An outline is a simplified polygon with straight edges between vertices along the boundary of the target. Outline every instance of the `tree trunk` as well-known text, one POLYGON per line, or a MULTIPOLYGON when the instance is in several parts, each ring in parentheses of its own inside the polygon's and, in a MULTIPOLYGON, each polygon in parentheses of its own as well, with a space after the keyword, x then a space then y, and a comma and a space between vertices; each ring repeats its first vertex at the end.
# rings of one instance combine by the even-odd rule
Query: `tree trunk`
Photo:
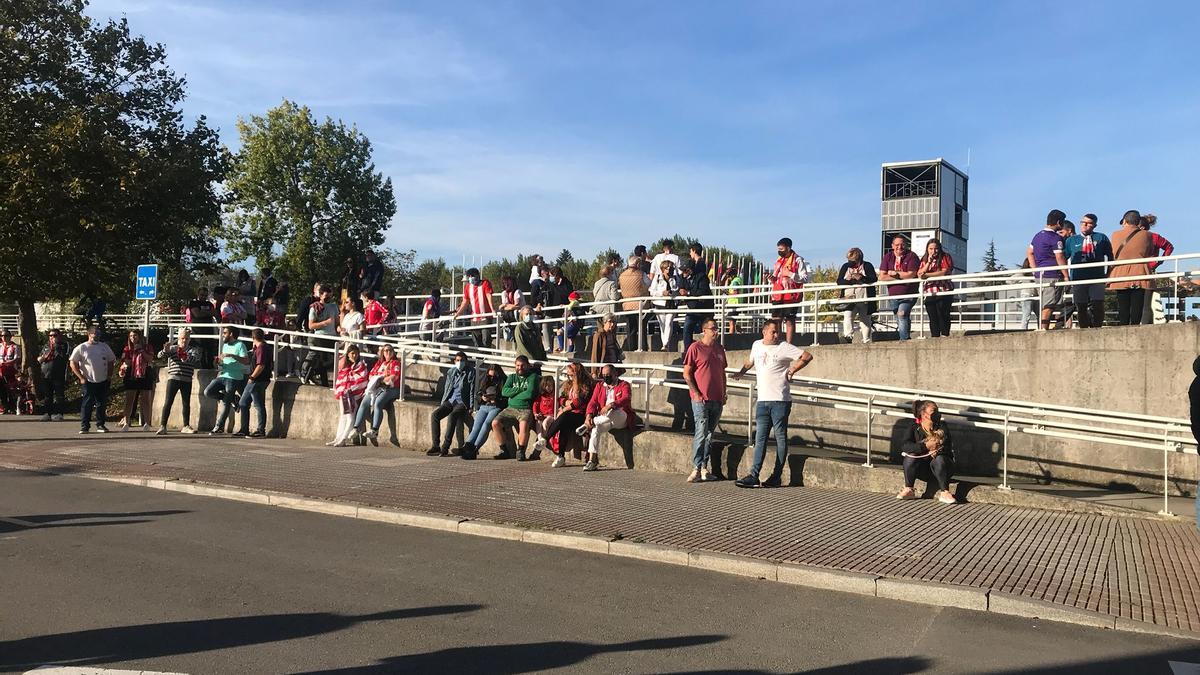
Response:
POLYGON ((22 344, 22 363, 27 375, 34 386, 34 392, 41 392, 41 369, 36 362, 40 354, 40 337, 37 327, 36 311, 34 300, 27 298, 19 298, 18 302, 19 314, 19 333, 22 344))

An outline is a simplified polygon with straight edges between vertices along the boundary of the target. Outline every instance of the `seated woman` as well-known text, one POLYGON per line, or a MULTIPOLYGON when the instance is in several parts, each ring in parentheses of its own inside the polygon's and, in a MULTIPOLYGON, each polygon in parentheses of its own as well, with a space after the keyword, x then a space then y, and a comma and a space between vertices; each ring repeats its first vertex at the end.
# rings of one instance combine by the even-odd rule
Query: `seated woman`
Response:
POLYGON ((953 445, 949 430, 942 420, 936 403, 930 400, 918 400, 913 405, 914 423, 901 445, 905 483, 904 489, 897 495, 897 499, 908 500, 915 499, 914 483, 919 478, 929 483, 937 482, 939 489, 935 497, 940 503, 953 504, 957 501, 949 489, 953 468, 953 445))
POLYGON ((401 396, 401 380, 403 364, 396 356, 392 345, 385 345, 380 348, 379 358, 369 372, 368 385, 353 421, 353 427, 358 430, 367 420, 367 416, 371 415, 370 428, 362 435, 374 446, 378 447, 378 433, 382 425, 386 409, 401 396))
POLYGON ((326 444, 327 446, 344 447, 351 444, 357 433, 353 420, 362 402, 367 386, 369 374, 365 362, 361 358, 360 350, 357 345, 351 344, 346 349, 335 378, 334 395, 340 414, 338 428, 334 439, 326 444))
POLYGON ((587 406, 594 384, 587 372, 578 362, 570 362, 566 368, 564 381, 560 387, 558 415, 549 421, 540 432, 534 447, 535 454, 548 446, 556 456, 551 468, 559 468, 566 465, 566 452, 571 441, 580 437, 575 432, 585 422, 587 406))
POLYGON ((477 394, 474 404, 474 414, 471 429, 462 447, 457 449, 457 453, 462 459, 471 460, 476 458, 479 450, 487 441, 492 422, 506 405, 506 401, 500 393, 507 376, 501 366, 493 364, 488 367, 486 374, 478 383, 476 388, 477 394))

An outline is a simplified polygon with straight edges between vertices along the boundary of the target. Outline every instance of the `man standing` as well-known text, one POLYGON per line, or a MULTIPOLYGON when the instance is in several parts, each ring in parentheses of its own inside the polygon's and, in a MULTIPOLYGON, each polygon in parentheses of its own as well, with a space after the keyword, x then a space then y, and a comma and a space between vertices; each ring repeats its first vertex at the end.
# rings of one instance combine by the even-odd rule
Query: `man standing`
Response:
POLYGON ((460 351, 455 356, 454 367, 447 372, 443 392, 439 406, 432 411, 430 418, 432 444, 426 455, 447 457, 452 454, 450 450, 455 431, 460 423, 468 416, 470 406, 475 396, 475 369, 464 352, 460 351), (444 441, 441 437, 440 423, 443 418, 448 418, 444 441))
POLYGON ((522 355, 515 358, 515 372, 507 377, 501 392, 508 404, 492 422, 492 428, 499 442, 501 450, 493 459, 499 460, 516 458, 520 461, 526 460, 525 451, 528 441, 530 428, 533 422, 532 399, 536 393, 539 374, 531 368, 528 358, 522 355), (517 443, 518 449, 514 451, 511 433, 509 427, 515 424, 518 428, 517 443))
POLYGON ((680 257, 673 252, 674 246, 672 239, 664 239, 660 242, 661 252, 655 255, 651 262, 649 275, 652 280, 657 277, 662 275, 661 264, 664 261, 669 261, 673 263, 675 269, 678 269, 680 265, 680 257))
POLYGON ((805 367, 813 360, 811 354, 788 343, 779 341, 779 324, 773 320, 763 324, 762 339, 753 343, 749 360, 744 363, 734 377, 739 378, 753 366, 756 374, 755 442, 753 464, 750 473, 735 483, 738 487, 758 487, 769 432, 774 432, 776 444, 776 459, 774 469, 770 477, 761 483, 762 487, 777 487, 781 485, 782 472, 788 453, 787 425, 791 407, 790 380, 796 372, 805 367))
POLYGON ((192 327, 192 334, 198 338, 202 355, 201 363, 211 362, 215 341, 202 336, 217 335, 212 327, 215 309, 212 302, 208 300, 209 294, 207 287, 199 287, 196 292, 196 297, 188 303, 185 319, 192 327))
MULTIPOLYGON (((470 322, 474 324, 485 324, 491 321, 495 313, 492 300, 493 286, 488 280, 482 278, 480 272, 477 268, 469 268, 464 278, 463 296, 458 308, 453 316, 454 321, 469 309, 471 317, 470 322)), ((482 329, 473 332, 480 344, 485 347, 490 347, 492 329, 482 329)))
MULTIPOLYGON (((1064 211, 1054 209, 1049 212, 1045 228, 1034 236, 1027 250, 1027 257, 1031 269, 1059 266, 1065 266, 1067 262, 1064 253, 1063 239, 1058 232, 1066 218, 1064 211)), ((1034 276, 1049 284, 1040 290, 1041 299, 1040 330, 1048 330, 1053 311, 1062 307, 1066 288, 1057 284, 1064 278, 1064 272, 1059 270, 1047 270, 1040 272, 1034 272, 1034 276)))
POLYGON ((48 336, 48 341, 38 359, 42 369, 43 401, 43 412, 42 421, 62 421, 65 393, 65 382, 70 352, 67 343, 58 329, 50 329, 48 336))
POLYGON ((375 254, 372 250, 365 251, 365 264, 361 272, 361 279, 358 291, 361 293, 368 292, 378 294, 382 292, 382 287, 384 276, 384 268, 382 262, 378 260, 375 254))
MULTIPOLYGON (((338 309, 332 301, 332 292, 328 285, 321 283, 318 287, 319 298, 310 305, 308 312, 308 327, 314 336, 334 337, 337 333, 337 325, 338 309)), ((309 340, 309 349, 305 371, 302 380, 310 384, 319 384, 324 388, 329 388, 328 367, 331 362, 330 352, 322 351, 316 348, 331 349, 334 344, 333 340, 314 337, 309 340)))
POLYGON ((106 422, 106 410, 110 380, 117 360, 109 345, 97 339, 98 326, 90 326, 87 331, 87 341, 75 347, 71 354, 69 361, 70 368, 82 386, 81 434, 89 433, 93 411, 96 413, 97 433, 107 433, 106 422))
POLYGON ((202 392, 205 397, 219 401, 221 408, 210 435, 218 435, 224 433, 227 419, 239 392, 243 387, 244 378, 250 360, 245 344, 238 339, 238 328, 234 326, 225 326, 222 331, 221 355, 214 357, 214 367, 218 369, 218 374, 202 392))
MULTIPOLYGON (((1074 303, 1081 328, 1102 327, 1104 319, 1104 281, 1107 276, 1107 266, 1098 265, 1094 267, 1074 268, 1070 271, 1071 281, 1088 281, 1096 283, 1077 284, 1073 288, 1074 303)), ((1071 266, 1110 261, 1114 258, 1111 242, 1105 234, 1096 231, 1097 215, 1089 213, 1082 216, 1079 223, 1080 233, 1070 237, 1064 242, 1064 253, 1071 266)))
POLYGON ((701 324, 701 338, 689 346, 683 361, 683 376, 689 388, 692 409, 695 426, 693 446, 693 470, 687 479, 688 483, 724 479, 721 471, 710 471, 710 456, 712 437, 720 420, 724 405, 727 401, 726 376, 727 360, 725 351, 718 339, 718 326, 714 319, 708 318, 701 324))
POLYGON ((802 299, 800 290, 809 280, 809 269, 805 260, 792 250, 792 239, 785 237, 776 242, 778 256, 770 276, 772 283, 771 303, 777 305, 793 305, 776 307, 772 314, 773 319, 782 323, 786 330, 786 342, 791 343, 794 336, 797 309, 794 305, 802 299))
MULTIPOLYGON (((919 268, 919 258, 909 250, 909 241, 902 235, 896 235, 892 238, 890 250, 884 254, 878 274, 880 280, 898 281, 908 279, 915 279, 919 268)), ((911 324, 911 312, 916 302, 915 296, 888 301, 896 318, 899 340, 910 340, 911 324)), ((918 284, 892 284, 887 286, 887 296, 905 296, 918 294, 918 284)))
MULTIPOLYGON (((635 351, 640 350, 640 336, 644 328, 640 319, 644 319, 644 315, 638 315, 638 309, 646 307, 644 298, 648 296, 649 278, 643 270, 644 259, 636 254, 635 248, 635 254, 629 257, 627 268, 621 272, 618 278, 618 284, 621 297, 625 299, 621 306, 624 311, 633 313, 624 315, 627 326, 627 333, 624 347, 624 351, 635 351)), ((639 246, 643 252, 646 248, 639 246)))
POLYGON ((267 300, 275 296, 278 286, 277 280, 273 276, 271 268, 264 267, 260 273, 260 280, 257 286, 257 294, 255 300, 257 304, 261 305, 267 300))
POLYGON ((250 363, 252 368, 239 402, 240 416, 240 430, 234 435, 242 437, 262 438, 266 436, 266 419, 265 396, 266 390, 271 380, 274 367, 272 348, 266 341, 264 332, 260 327, 252 330, 253 345, 250 363), (249 432, 250 405, 253 404, 257 414, 258 424, 253 434, 249 432))
MULTIPOLYGON (((703 258, 704 247, 698 243, 694 243, 689 246, 689 261, 684 264, 681 269, 684 279, 684 286, 680 294, 686 296, 684 303, 688 310, 710 310, 714 308, 708 267, 703 258), (690 266, 691 272, 687 272, 690 266)), ((710 317, 712 313, 696 312, 687 312, 684 317, 683 328, 683 348, 685 353, 694 340, 694 334, 698 332, 704 321, 710 317)))
MULTIPOLYGON (((291 336, 291 357, 289 361, 288 375, 300 379, 305 372, 307 364, 309 350, 306 348, 307 338, 291 336)), ((303 333, 309 333, 308 323, 310 306, 318 300, 321 285, 318 281, 313 286, 310 294, 300 299, 295 317, 295 331, 303 333)))
POLYGON ((652 262, 650 258, 647 254, 647 250, 646 246, 638 244, 633 250, 633 256, 638 259, 638 267, 645 275, 650 276, 652 268, 652 262))

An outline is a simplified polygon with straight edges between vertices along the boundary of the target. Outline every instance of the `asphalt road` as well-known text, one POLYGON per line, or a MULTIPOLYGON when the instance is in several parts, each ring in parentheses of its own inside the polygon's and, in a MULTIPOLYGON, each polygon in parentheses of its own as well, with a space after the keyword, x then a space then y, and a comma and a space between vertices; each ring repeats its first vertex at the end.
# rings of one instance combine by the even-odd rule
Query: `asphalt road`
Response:
POLYGON ((21 673, 47 663, 195 673, 570 672, 1041 673, 1172 673, 1167 661, 1200 662, 1200 643, 912 604, 794 587, 696 570, 462 535, 427 531, 75 478, 0 470, 0 671, 21 673))

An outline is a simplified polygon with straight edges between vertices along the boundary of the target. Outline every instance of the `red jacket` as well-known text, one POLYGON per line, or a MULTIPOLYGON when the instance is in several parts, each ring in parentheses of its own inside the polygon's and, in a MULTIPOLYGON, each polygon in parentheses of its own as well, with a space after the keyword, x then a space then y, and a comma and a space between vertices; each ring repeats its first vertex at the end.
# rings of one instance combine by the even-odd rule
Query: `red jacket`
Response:
POLYGON ((383 379, 382 386, 390 388, 394 388, 399 387, 402 365, 399 356, 391 360, 386 362, 381 359, 377 360, 370 372, 371 377, 382 375, 383 379))
MULTIPOLYGON (((614 407, 621 409, 626 414, 628 421, 628 428, 632 428, 641 424, 640 419, 634 411, 631 405, 631 385, 626 381, 618 380, 614 393, 614 407)), ((592 416, 597 415, 606 404, 607 398, 604 382, 598 382, 594 388, 587 407, 587 415, 592 416)))
POLYGON ((365 321, 367 329, 375 329, 386 322, 388 315, 388 311, 381 303, 376 300, 371 300, 366 306, 364 310, 365 321))

